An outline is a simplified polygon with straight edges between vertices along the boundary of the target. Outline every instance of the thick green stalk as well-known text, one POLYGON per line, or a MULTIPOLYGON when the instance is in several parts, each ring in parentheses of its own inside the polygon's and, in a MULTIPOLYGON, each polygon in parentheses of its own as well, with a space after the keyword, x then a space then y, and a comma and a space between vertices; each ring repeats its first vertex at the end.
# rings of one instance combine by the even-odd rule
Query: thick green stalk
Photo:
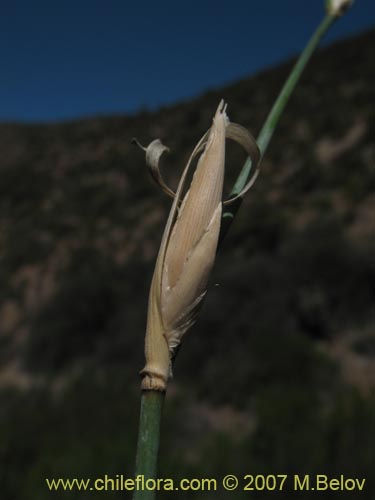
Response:
MULTIPOLYGON (((151 391, 142 391, 139 425, 139 430, 137 448, 135 476, 144 476, 144 480, 157 478, 157 464, 160 436, 160 428, 165 392, 149 390, 151 391)), ((134 490, 133 500, 153 500, 155 497, 155 491, 145 489, 141 490, 134 490)))
MULTIPOLYGON (((315 49, 336 18, 336 17, 327 14, 316 30, 298 59, 280 92, 258 136, 257 141, 261 154, 261 159, 263 158, 276 127, 289 99, 299 80, 302 73, 315 49)), ((238 201, 227 207, 223 214, 221 237, 222 240, 230 226, 242 201, 240 197, 238 201)), ((244 187, 251 171, 252 163, 249 157, 245 163, 235 183, 230 195, 238 195, 244 187)))

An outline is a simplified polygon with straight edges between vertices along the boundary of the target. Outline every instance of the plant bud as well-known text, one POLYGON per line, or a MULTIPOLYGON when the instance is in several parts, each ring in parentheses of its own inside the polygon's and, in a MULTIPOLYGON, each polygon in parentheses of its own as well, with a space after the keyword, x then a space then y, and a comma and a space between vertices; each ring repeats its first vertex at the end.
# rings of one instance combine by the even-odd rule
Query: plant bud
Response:
MULTIPOLYGON (((166 192, 175 198, 165 228, 155 268, 150 291, 145 346, 146 367, 141 372, 143 377, 142 388, 146 390, 165 390, 168 380, 171 375, 171 362, 184 334, 193 324, 206 293, 209 276, 215 261, 221 222, 225 158, 225 146, 226 138, 234 139, 243 146, 257 167, 259 160, 259 150, 254 140, 247 130, 240 126, 229 122, 226 113, 226 107, 222 101, 217 110, 210 129, 197 144, 184 170, 175 195, 166 185, 162 179, 158 167, 160 156, 166 149, 159 140, 154 140, 146 149, 146 158, 153 178, 166 192), (193 160, 200 155, 190 188, 183 197, 182 194, 187 174, 193 160)), ((253 185, 251 180, 243 191, 229 202, 243 195, 253 185)))
POLYGON ((338 17, 342 16, 349 8, 352 4, 354 0, 327 0, 326 3, 326 7, 329 14, 333 16, 338 17))

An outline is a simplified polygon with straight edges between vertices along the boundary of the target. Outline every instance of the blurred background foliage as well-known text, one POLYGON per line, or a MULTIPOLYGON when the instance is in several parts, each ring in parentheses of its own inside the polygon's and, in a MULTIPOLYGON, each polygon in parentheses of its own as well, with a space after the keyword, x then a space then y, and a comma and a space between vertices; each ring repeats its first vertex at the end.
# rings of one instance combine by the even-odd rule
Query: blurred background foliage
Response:
MULTIPOLYGON (((198 323, 186 338, 175 365, 175 379, 167 396, 162 435, 160 477, 220 477, 227 474, 345 474, 370 480, 373 469, 375 347, 374 326, 374 269, 373 122, 371 68, 371 32, 321 50, 313 60, 286 111, 264 163, 262 175, 249 195, 220 251, 207 299, 198 323)), ((48 492, 45 477, 96 477, 133 474, 139 400, 139 371, 142 367, 148 289, 169 203, 148 181, 143 155, 129 144, 134 135, 144 143, 159 136, 172 149, 165 161, 166 174, 174 184, 193 146, 208 127, 220 97, 227 99, 230 119, 248 127, 256 136, 292 62, 219 90, 212 91, 191 102, 130 117, 106 117, 52 125, 0 124, 0 297, 0 495, 7 500, 43 500, 49 498, 102 498, 104 493, 48 492)), ((248 498, 248 492, 236 492, 160 494, 159 498, 248 498)), ((228 145, 228 186, 243 162, 240 150, 228 145)), ((128 494, 112 492, 107 498, 126 498, 128 494)), ((291 490, 278 493, 277 498, 290 498, 291 490)), ((293 498, 309 498, 307 493, 293 493, 293 498)), ((265 494, 253 492, 252 499, 263 498, 265 494)))

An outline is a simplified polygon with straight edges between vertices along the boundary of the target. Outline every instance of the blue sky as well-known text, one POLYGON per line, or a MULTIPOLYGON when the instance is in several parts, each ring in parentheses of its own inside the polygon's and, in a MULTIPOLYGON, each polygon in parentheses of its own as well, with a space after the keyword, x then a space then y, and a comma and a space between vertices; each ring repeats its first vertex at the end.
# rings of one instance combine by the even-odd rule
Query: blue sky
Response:
MULTIPOLYGON (((52 121, 106 114, 133 113, 141 109, 151 109, 195 96, 210 88, 218 87, 255 73, 264 68, 278 63, 299 52, 323 15, 323 0, 229 0, 192 0, 188 2, 105 0, 25 1, 15 0, 2 3, 0 22, 0 58, 2 65, 0 76, 0 121, 52 121)), ((372 27, 375 22, 375 2, 371 0, 357 0, 350 11, 334 25, 325 40, 325 44, 372 27)))

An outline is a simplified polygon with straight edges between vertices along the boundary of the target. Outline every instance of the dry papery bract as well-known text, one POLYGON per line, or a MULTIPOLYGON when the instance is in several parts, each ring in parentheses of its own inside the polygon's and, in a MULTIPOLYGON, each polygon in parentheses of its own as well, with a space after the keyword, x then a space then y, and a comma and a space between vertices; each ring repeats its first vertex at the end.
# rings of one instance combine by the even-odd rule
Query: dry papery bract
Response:
POLYGON ((207 290, 208 279, 214 263, 218 244, 223 204, 228 204, 243 196, 254 183, 259 171, 260 152, 255 140, 245 127, 230 122, 227 116, 225 103, 221 101, 214 116, 212 125, 197 144, 183 172, 175 194, 166 184, 162 178, 159 168, 160 157, 167 148, 157 139, 146 148, 146 160, 153 178, 166 193, 174 198, 164 231, 150 289, 145 346, 146 365, 142 371, 142 388, 146 390, 165 390, 171 374, 172 359, 185 333, 195 322, 197 314, 207 290), (242 191, 225 202, 222 201, 225 164, 225 147, 227 138, 233 139, 243 147, 251 159, 254 169, 254 173, 242 191), (199 157, 190 187, 184 196, 182 195, 188 172, 193 160, 199 155, 199 157))

